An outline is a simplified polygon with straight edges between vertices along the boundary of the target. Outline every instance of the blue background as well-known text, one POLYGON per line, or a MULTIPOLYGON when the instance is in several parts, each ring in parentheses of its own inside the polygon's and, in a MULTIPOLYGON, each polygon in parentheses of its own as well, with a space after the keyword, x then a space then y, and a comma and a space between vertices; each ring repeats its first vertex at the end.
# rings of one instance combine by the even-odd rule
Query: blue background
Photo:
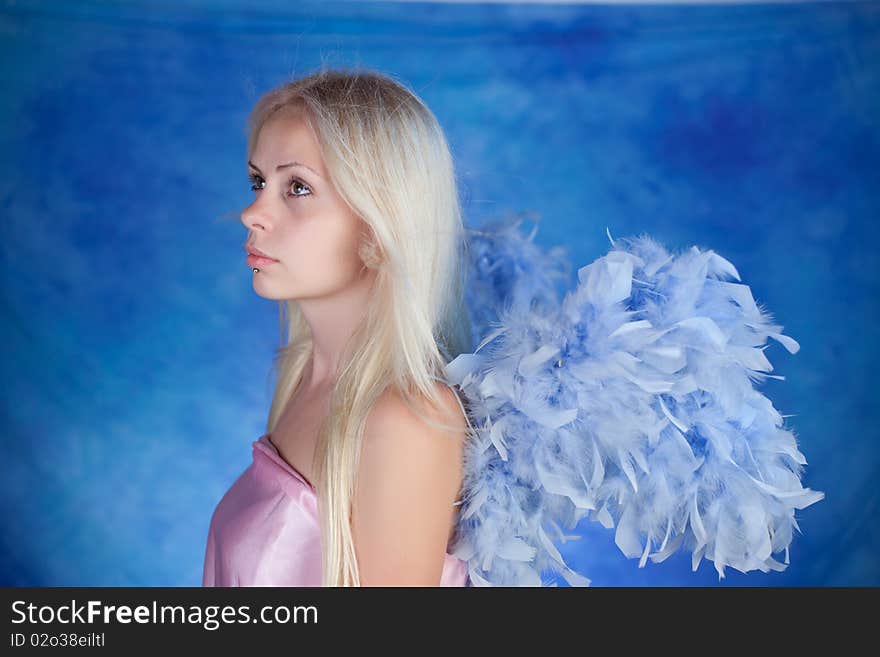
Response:
POLYGON ((613 530, 582 524, 585 538, 561 548, 572 565, 599 585, 776 586, 880 584, 878 509, 878 192, 880 185, 880 7, 876 2, 675 6, 567 6, 358 3, 222 2, 6 2, 0 5, 0 197, 2 204, 2 421, 0 585, 199 585, 209 518, 221 495, 251 460, 251 443, 263 432, 271 393, 270 361, 278 339, 277 305, 254 294, 242 246, 247 234, 238 217, 251 195, 245 169, 245 117, 261 93, 321 65, 369 66, 394 74, 423 97, 446 129, 456 160, 469 225, 510 212, 531 212, 541 218, 536 240, 545 246, 565 245, 576 267, 607 253, 606 226, 615 238, 646 232, 673 250, 699 244, 731 259, 757 298, 803 347, 793 356, 773 342, 766 353, 785 381, 768 380, 763 389, 788 420, 808 461, 803 484, 826 493, 826 499, 796 514, 803 534, 795 534, 787 572, 742 574, 730 568, 721 583, 710 561, 691 573, 689 553, 640 569, 613 544, 613 530))

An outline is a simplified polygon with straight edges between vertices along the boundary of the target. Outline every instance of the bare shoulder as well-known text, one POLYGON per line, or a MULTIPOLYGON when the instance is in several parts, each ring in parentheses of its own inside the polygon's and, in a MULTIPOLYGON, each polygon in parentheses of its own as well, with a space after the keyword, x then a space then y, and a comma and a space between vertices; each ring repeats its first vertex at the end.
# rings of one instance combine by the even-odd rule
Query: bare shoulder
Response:
POLYGON ((411 468, 431 469, 460 484, 460 468, 464 441, 466 437, 467 423, 462 407, 454 390, 447 385, 436 383, 441 402, 437 408, 426 399, 420 398, 408 402, 399 391, 389 388, 380 395, 367 417, 364 436, 364 452, 368 451, 375 457, 366 461, 366 466, 394 468, 406 464, 411 468))
POLYGON ((411 402, 407 402, 402 393, 392 388, 386 389, 376 401, 367 419, 368 427, 372 429, 380 428, 389 429, 395 426, 422 424, 425 430, 435 426, 423 420, 426 416, 431 422, 447 425, 448 430, 435 430, 436 435, 446 434, 460 439, 467 426, 463 408, 455 391, 446 384, 436 383, 435 388, 441 400, 439 408, 429 403, 428 399, 420 398, 415 401, 415 411, 411 402))
POLYGON ((443 560, 455 521, 458 496, 462 481, 462 458, 467 422, 454 390, 439 383, 442 402, 439 408, 432 407, 427 400, 416 400, 414 410, 398 391, 388 389, 380 395, 367 417, 353 503, 353 529, 362 580, 366 585, 384 583, 436 585, 439 581, 443 560), (450 428, 438 427, 433 423, 442 423, 450 428))

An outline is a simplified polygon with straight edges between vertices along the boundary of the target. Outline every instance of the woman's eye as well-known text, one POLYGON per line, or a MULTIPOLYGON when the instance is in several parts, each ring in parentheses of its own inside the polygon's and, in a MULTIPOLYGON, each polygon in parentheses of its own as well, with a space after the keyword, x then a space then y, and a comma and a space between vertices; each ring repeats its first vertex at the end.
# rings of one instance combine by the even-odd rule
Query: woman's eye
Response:
POLYGON ((290 181, 289 187, 293 190, 298 188, 301 189, 306 190, 306 193, 294 193, 290 196, 304 196, 310 194, 311 192, 310 188, 299 180, 294 179, 290 181))
MULTIPOLYGON (((310 195, 311 191, 309 186, 294 178, 288 182, 288 188, 294 192, 288 195, 298 197, 310 195)), ((265 188, 265 181, 260 177, 256 175, 250 175, 249 180, 251 184, 250 189, 255 192, 265 188)))

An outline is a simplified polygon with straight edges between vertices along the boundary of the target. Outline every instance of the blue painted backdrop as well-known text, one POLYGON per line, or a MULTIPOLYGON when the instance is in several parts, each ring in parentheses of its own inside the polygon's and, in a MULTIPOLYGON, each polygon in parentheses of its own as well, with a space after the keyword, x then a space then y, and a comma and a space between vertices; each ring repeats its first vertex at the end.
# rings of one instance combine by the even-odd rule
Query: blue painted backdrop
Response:
POLYGON ((251 442, 263 432, 271 391, 268 365, 278 340, 277 306, 253 294, 241 246, 247 234, 237 217, 251 195, 245 175, 245 116, 263 90, 323 64, 372 66, 407 81, 430 104, 448 133, 462 181, 462 196, 471 226, 508 211, 531 211, 542 217, 537 240, 545 246, 565 245, 577 266, 607 252, 606 226, 615 237, 647 232, 674 250, 694 244, 714 249, 734 263, 757 298, 803 347, 794 357, 773 342, 767 354, 786 380, 766 382, 766 393, 789 421, 808 460, 804 484, 827 494, 825 500, 797 513, 803 535, 796 535, 787 572, 743 575, 732 569, 720 584, 710 561, 692 573, 688 554, 640 569, 615 548, 612 530, 584 525, 585 541, 564 545, 564 555, 596 585, 879 585, 877 343, 880 158, 880 8, 876 2, 703 6, 530 6, 526 5, 263 3, 255 10, 247 2, 55 3, 18 0, 0 9, 0 198, 2 202, 2 528, 0 532, 0 583, 7 585, 199 585, 209 517, 220 496, 251 460, 251 442))

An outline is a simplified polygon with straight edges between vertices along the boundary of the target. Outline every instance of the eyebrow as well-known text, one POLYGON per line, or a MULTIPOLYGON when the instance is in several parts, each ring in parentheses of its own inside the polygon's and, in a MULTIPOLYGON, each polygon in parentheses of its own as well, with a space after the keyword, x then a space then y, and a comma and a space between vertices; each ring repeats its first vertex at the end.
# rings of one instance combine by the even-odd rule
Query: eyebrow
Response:
MULTIPOLYGON (((309 166, 303 163, 294 161, 283 164, 276 166, 276 171, 280 171, 286 168, 295 167, 301 167, 306 169, 310 171, 320 178, 324 179, 319 173, 309 166)), ((254 164, 249 159, 248 165, 254 169, 261 175, 263 175, 261 170, 254 164)))

